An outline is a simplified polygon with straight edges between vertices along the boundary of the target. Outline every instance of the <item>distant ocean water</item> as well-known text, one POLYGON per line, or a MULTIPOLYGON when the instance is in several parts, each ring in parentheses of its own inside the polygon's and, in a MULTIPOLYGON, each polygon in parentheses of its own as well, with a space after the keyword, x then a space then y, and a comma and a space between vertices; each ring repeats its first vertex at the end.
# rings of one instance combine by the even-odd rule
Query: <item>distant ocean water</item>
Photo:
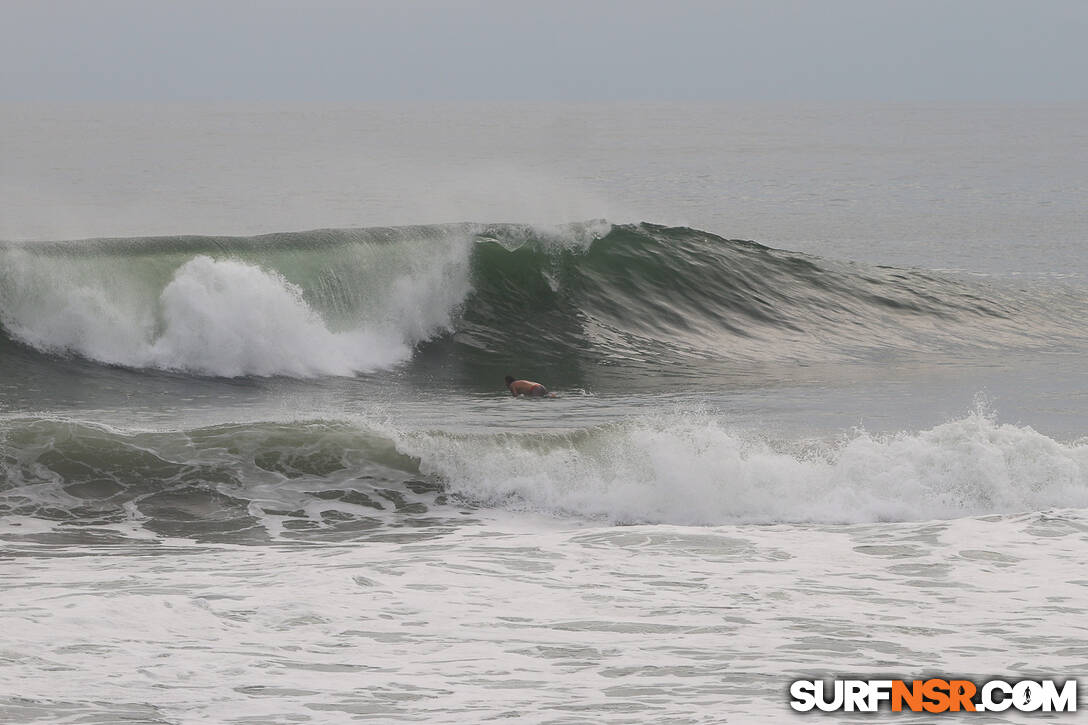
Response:
MULTIPOLYGON (((482 104, 343 107, 5 107, 0 185, 8 199, 0 226, 0 549, 4 567, 0 715, 11 722, 290 722, 523 720, 537 722, 775 722, 790 718, 787 683, 806 677, 1074 678, 1088 671, 1084 559, 1088 551, 1088 353, 1084 194, 1088 188, 1088 107, 993 107, 482 104), (501 384, 506 373, 541 380, 559 399, 512 400, 501 384)), ((992 722, 1030 720, 1007 711, 992 722)))

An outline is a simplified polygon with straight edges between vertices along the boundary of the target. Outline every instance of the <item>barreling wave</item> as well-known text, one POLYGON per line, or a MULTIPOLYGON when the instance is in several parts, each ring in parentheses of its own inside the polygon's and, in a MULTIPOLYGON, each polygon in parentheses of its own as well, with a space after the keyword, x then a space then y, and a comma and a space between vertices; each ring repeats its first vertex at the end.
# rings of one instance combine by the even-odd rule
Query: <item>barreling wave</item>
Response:
POLYGON ((86 240, 75 242, 19 244, 0 248, 0 319, 10 336, 43 352, 78 355, 99 362, 137 368, 155 368, 224 377, 282 375, 301 377, 350 374, 387 368, 410 357, 414 345, 452 327, 453 314, 468 293, 468 230, 437 227, 416 229, 309 232, 249 238, 176 237, 172 238, 86 240))
POLYGON ((417 364, 447 375, 471 369, 490 380, 505 367, 552 365, 560 371, 594 365, 631 366, 643 373, 697 371, 710 364, 832 362, 893 354, 934 354, 1048 344, 1082 333, 1052 306, 974 283, 922 271, 879 268, 824 260, 694 230, 645 224, 613 226, 601 221, 543 229, 521 225, 465 224, 284 233, 254 237, 171 237, 0 244, 0 321, 9 337, 45 353, 73 355, 108 364, 228 377, 349 375, 417 364))
POLYGON ((137 432, 72 421, 31 418, 10 419, 0 424, 0 513, 10 521, 43 521, 71 534, 138 529, 155 536, 259 542, 274 539, 355 539, 394 535, 399 528, 430 528, 435 535, 465 522, 464 514, 480 507, 495 507, 612 523, 732 524, 737 523, 856 523, 927 520, 1088 507, 1088 442, 1059 442, 1027 427, 1002 424, 978 412, 924 431, 878 436, 859 431, 830 442, 776 441, 732 430, 723 419, 704 414, 672 413, 568 432, 466 434, 434 430, 400 430, 390 424, 341 421, 233 424, 183 431, 137 432))

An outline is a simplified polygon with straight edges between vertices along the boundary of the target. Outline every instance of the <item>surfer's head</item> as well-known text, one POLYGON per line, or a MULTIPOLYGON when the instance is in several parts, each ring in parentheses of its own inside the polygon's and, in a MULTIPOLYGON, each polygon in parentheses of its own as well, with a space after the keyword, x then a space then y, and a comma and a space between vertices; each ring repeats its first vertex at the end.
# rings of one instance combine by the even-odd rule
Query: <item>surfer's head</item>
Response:
POLYGON ((508 375, 506 376, 505 377, 505 383, 508 387, 515 380, 512 376, 508 375))

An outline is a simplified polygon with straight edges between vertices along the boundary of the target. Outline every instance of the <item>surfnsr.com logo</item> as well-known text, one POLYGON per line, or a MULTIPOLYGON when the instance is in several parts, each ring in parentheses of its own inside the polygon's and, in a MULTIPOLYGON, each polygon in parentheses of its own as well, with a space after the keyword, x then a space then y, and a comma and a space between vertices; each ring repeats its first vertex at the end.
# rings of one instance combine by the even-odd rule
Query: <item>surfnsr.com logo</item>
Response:
POLYGON ((790 707, 799 712, 819 711, 874 712, 886 705, 894 712, 999 712, 1011 709, 1023 712, 1075 712, 1077 707, 1077 680, 1065 680, 1060 686, 1056 680, 1023 680, 1011 683, 999 679, 977 684, 969 680, 932 678, 912 681, 884 679, 854 680, 797 680, 790 684, 790 707))

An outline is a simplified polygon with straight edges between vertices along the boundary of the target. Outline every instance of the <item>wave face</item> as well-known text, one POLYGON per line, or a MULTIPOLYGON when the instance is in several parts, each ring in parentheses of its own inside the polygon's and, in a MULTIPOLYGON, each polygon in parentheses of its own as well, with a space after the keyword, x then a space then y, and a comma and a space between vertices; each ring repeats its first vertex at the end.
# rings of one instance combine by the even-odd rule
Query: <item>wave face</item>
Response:
POLYGON ((0 425, 0 516, 31 522, 46 522, 59 527, 49 540, 68 535, 78 540, 112 539, 117 536, 174 537, 208 541, 264 542, 271 538, 329 540, 388 537, 400 529, 430 527, 435 536, 444 529, 428 510, 443 503, 436 484, 422 479, 416 462, 396 450, 392 441, 380 435, 339 423, 260 423, 163 432, 132 432, 84 422, 30 418, 8 420, 0 425))
POLYGON ((904 354, 932 354, 1044 344, 1082 334, 1053 308, 974 284, 929 273, 831 262, 685 228, 591 222, 546 229, 517 225, 459 225, 319 231, 247 237, 171 237, 0 244, 0 321, 10 337, 45 353, 71 355, 113 365, 228 377, 350 375, 389 369, 410 361, 436 376, 463 375, 492 381, 505 369, 546 364, 574 375, 588 365, 610 365, 663 374, 697 373, 712 364, 830 362, 904 354))
POLYGON ((140 530, 149 535, 254 542, 276 539, 341 540, 393 536, 407 528, 439 534, 464 522, 475 507, 495 507, 616 523, 668 523, 686 525, 812 522, 829 524, 928 520, 1088 506, 1088 444, 1062 444, 1027 427, 999 424, 980 412, 921 432, 879 436, 859 432, 833 443, 776 442, 730 430, 723 420, 708 415, 674 413, 566 433, 457 434, 438 431, 401 431, 387 424, 329 421, 235 424, 183 431, 133 432, 77 422, 28 418, 6 420, 0 428, 0 514, 12 520, 45 522, 76 537, 140 530))

